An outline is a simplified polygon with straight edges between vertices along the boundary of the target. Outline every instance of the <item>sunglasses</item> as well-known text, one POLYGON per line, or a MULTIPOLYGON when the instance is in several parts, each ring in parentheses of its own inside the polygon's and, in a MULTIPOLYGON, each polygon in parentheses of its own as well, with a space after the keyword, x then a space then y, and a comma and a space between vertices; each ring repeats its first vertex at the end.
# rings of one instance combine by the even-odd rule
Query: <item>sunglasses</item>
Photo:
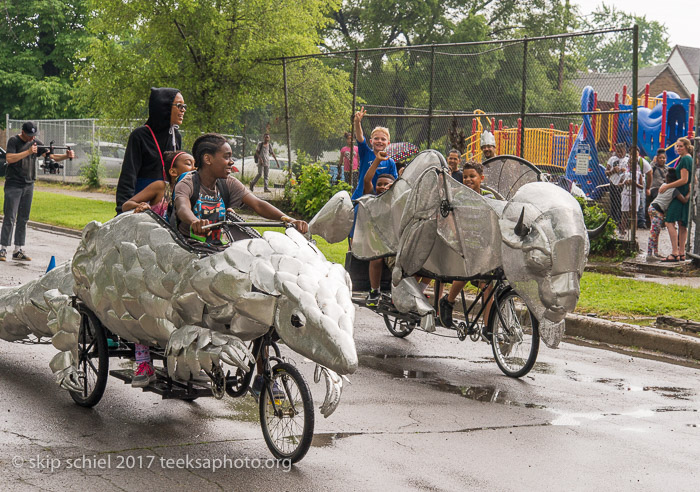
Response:
POLYGON ((185 111, 187 108, 187 104, 179 103, 175 104, 172 104, 180 111, 185 111))

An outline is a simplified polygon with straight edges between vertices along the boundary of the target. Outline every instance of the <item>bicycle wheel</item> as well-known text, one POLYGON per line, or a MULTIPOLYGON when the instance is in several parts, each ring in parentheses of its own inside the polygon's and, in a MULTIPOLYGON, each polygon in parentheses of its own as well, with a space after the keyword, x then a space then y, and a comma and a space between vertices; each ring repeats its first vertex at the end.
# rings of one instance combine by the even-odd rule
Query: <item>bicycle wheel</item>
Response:
POLYGON ((539 323, 522 299, 511 287, 498 296, 497 302, 493 305, 489 320, 489 328, 492 334, 491 343, 494 356, 497 364, 504 374, 510 377, 518 378, 528 373, 534 365, 539 350, 539 323))
POLYGON ((302 459, 308 451, 313 437, 314 423, 314 414, 312 397, 306 381, 295 367, 287 363, 279 363, 272 368, 272 381, 263 385, 259 400, 260 417, 263 434, 268 447, 274 456, 279 459, 287 459, 294 463, 302 459))
POLYGON ((410 334, 414 329, 416 325, 412 323, 405 320, 401 320, 397 318, 392 319, 389 315, 385 314, 383 316, 385 324, 390 333, 394 336, 399 338, 403 338, 410 334))
POLYGON ((78 368, 83 373, 81 380, 83 387, 81 392, 70 392, 71 397, 79 405, 85 407, 92 407, 98 403, 104 394, 109 373, 109 360, 106 337, 102 326, 92 313, 81 311, 81 322, 78 340, 78 368))

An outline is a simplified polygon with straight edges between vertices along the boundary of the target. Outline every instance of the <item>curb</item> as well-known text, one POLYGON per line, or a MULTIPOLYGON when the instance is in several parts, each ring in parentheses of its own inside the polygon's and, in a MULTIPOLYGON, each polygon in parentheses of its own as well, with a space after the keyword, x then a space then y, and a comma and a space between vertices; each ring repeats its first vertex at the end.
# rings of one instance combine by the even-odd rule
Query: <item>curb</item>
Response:
MULTIPOLYGON (((647 327, 570 313, 565 318, 565 331, 564 338, 576 338, 608 345, 657 353, 677 358, 700 361, 700 337, 682 334, 662 329, 647 327)), ((462 313, 462 308, 459 302, 455 304, 455 312, 462 313)), ((469 303, 470 297, 466 296, 469 303)))
POLYGON ((566 326, 565 337, 576 337, 608 344, 629 347, 634 347, 686 359, 700 360, 700 338, 664 330, 634 325, 574 314, 569 314, 566 318, 566 326))
MULTIPOLYGON (((31 228, 58 233, 79 238, 82 237, 82 230, 77 230, 64 227, 46 224, 33 221, 29 220, 27 224, 31 228)), ((4 216, 0 213, 0 221, 4 220, 4 216)))

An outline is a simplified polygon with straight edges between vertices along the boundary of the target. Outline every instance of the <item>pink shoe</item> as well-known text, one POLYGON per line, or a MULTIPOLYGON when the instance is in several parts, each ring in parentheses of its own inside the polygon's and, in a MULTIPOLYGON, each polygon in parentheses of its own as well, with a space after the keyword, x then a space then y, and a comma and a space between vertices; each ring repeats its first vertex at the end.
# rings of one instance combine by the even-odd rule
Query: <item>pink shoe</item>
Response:
POLYGON ((145 361, 145 362, 140 363, 132 379, 132 387, 144 387, 149 386, 150 382, 155 381, 156 375, 153 367, 150 362, 145 361))

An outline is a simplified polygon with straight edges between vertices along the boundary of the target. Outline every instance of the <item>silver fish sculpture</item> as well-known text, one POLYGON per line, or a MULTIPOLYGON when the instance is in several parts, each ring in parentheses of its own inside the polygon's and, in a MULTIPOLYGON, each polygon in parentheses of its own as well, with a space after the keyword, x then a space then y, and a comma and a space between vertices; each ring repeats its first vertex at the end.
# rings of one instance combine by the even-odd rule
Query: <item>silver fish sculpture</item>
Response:
POLYGON ((283 233, 268 231, 258 238, 235 241, 224 251, 206 255, 194 253, 177 243, 172 232, 147 213, 121 215, 105 223, 92 222, 85 227, 80 244, 72 260, 20 287, 0 290, 0 338, 13 341, 35 337, 51 337, 53 345, 60 351, 52 360, 50 365, 60 385, 69 390, 80 390, 77 350, 80 315, 71 303, 73 295, 84 303, 111 332, 130 341, 165 349, 170 375, 183 381, 214 365, 228 364, 246 370, 253 357, 244 343, 267 333, 272 326, 290 349, 318 364, 328 389, 321 411, 324 416, 330 415, 338 405, 342 391, 342 376, 356 372, 358 361, 353 335, 355 312, 351 296, 351 282, 343 266, 328 262, 317 247, 294 229, 288 229, 283 233))
MULTIPOLYGON (((507 281, 523 299, 540 323, 540 337, 550 347, 556 347, 564 335, 564 315, 574 310, 580 294, 580 280, 589 252, 589 237, 600 233, 605 224, 592 231, 586 229, 581 208, 571 195, 554 184, 541 182, 520 182, 516 179, 504 181, 508 188, 501 193, 509 200, 497 200, 483 196, 451 178, 443 156, 438 151, 428 150, 419 154, 390 189, 378 196, 365 194, 357 202, 357 220, 352 246, 352 255, 366 260, 396 255, 396 260, 392 275, 392 301, 400 312, 416 312, 423 317, 421 327, 429 331, 434 330, 434 309, 425 299, 412 276, 419 271, 445 278, 468 278, 486 274, 498 268, 502 268, 507 281)), ((346 220, 343 226, 348 233, 352 225, 352 220, 346 220)), ((344 215, 333 209, 337 217, 347 217, 347 210, 344 215)))

